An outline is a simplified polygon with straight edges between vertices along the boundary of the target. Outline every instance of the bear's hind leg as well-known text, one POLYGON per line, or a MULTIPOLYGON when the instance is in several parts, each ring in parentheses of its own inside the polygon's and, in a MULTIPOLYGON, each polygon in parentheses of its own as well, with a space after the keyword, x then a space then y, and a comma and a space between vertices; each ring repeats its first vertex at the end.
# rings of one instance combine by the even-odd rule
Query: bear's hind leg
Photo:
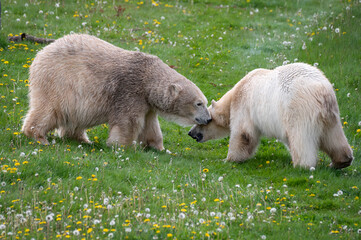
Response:
POLYGON ((28 113, 25 118, 24 123, 22 127, 22 131, 26 136, 34 138, 37 141, 44 145, 49 145, 49 143, 46 137, 47 133, 52 130, 56 127, 56 119, 54 115, 52 110, 47 110, 46 107, 45 107, 40 110, 36 109, 30 109, 28 113))
POLYGON ((164 150, 163 142, 163 138, 157 115, 155 112, 149 112, 146 116, 145 121, 145 125, 143 130, 140 134, 138 138, 138 141, 143 143, 143 145, 147 146, 152 147, 161 151, 164 150))
POLYGON ((340 123, 336 123, 332 128, 326 128, 321 138, 320 146, 321 150, 328 154, 332 161, 331 166, 337 168, 342 168, 347 167, 352 164, 353 157, 353 153, 351 148, 348 143, 343 131, 340 123))

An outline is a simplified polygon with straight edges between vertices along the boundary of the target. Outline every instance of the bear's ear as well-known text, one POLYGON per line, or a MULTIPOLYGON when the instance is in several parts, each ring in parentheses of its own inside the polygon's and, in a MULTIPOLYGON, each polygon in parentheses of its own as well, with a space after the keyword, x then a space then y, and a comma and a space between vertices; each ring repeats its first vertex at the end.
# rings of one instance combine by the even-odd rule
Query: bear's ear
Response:
POLYGON ((169 92, 171 97, 174 99, 177 97, 182 90, 183 89, 182 86, 181 86, 178 84, 171 84, 169 87, 169 92))
POLYGON ((216 101, 214 100, 211 101, 212 108, 215 108, 216 104, 216 101))

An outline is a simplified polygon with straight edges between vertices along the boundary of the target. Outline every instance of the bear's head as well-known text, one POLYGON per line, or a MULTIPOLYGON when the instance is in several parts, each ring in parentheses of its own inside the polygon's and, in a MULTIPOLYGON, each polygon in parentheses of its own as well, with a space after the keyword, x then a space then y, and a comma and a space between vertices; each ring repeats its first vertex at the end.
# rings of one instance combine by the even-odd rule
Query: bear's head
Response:
POLYGON ((207 99, 201 91, 196 85, 189 81, 184 81, 180 83, 173 83, 166 89, 168 98, 167 101, 169 104, 166 111, 161 112, 160 115, 167 119, 176 123, 183 126, 187 126, 195 124, 203 125, 207 124, 211 121, 211 117, 209 112, 207 108, 207 99))
POLYGON ((205 125, 199 125, 201 124, 194 125, 188 134, 190 136, 198 142, 205 142, 209 140, 222 138, 229 136, 230 132, 229 123, 229 111, 221 106, 223 105, 212 100, 212 104, 208 109, 211 115, 212 119, 209 124, 205 125))

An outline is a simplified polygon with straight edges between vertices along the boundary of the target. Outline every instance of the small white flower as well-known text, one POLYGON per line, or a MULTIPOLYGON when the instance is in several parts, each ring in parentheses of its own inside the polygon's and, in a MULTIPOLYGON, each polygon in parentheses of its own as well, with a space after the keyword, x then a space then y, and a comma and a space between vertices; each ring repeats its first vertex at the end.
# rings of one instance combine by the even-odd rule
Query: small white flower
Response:
POLYGON ((56 3, 55 6, 57 8, 61 7, 60 6, 60 3, 56 3))
POLYGON ((350 97, 350 93, 347 93, 347 97, 349 98, 350 97))
POLYGON ((18 18, 15 20, 18 22, 20 22, 20 19, 18 18))
POLYGON ((302 49, 303 50, 307 49, 307 47, 305 42, 303 42, 302 49))
POLYGON ((27 3, 25 3, 25 7, 28 7, 30 5, 27 3))
POLYGON ((145 208, 145 212, 150 212, 150 209, 149 208, 145 208))
POLYGON ((222 182, 223 181, 223 177, 221 175, 218 179, 219 182, 222 182))
POLYGON ((310 167, 309 171, 310 170, 311 171, 315 171, 315 167, 310 167))
POLYGON ((131 228, 125 228, 125 232, 129 233, 130 232, 132 231, 131 228))
POLYGON ((340 31, 339 27, 338 29, 337 27, 335 30, 335 34, 336 32, 338 34, 340 31))
POLYGON ((337 193, 339 196, 342 195, 343 195, 343 191, 339 190, 337 193))
POLYGON ((199 221, 202 225, 205 221, 203 218, 200 218, 199 221))
POLYGON ((115 220, 113 220, 115 219, 111 220, 109 224, 110 224, 110 226, 116 225, 115 224, 115 220))
POLYGON ((276 213, 277 209, 275 208, 271 208, 270 211, 271 215, 272 214, 276 213))
POLYGON ((238 184, 235 185, 236 188, 240 188, 240 185, 238 184))
POLYGON ((317 62, 313 64, 313 66, 318 67, 319 63, 318 64, 317 62))
POLYGON ((201 201, 205 202, 206 200, 207 199, 203 197, 201 200, 201 201))
POLYGON ((39 14, 43 14, 43 11, 41 10, 40 9, 39 14))
POLYGON ((184 213, 180 213, 178 217, 181 219, 184 219, 185 218, 185 214, 184 213))
POLYGON ((248 184, 247 187, 248 188, 252 187, 252 184, 248 184))
POLYGON ((172 152, 171 151, 167 149, 166 152, 168 154, 172 154, 172 152))
POLYGON ((162 15, 160 19, 163 20, 166 18, 163 16, 162 15))
POLYGON ((263 240, 267 239, 266 238, 266 235, 262 235, 261 238, 263 240))
MULTIPOLYGON (((83 22, 82 25, 82 26, 86 26, 87 22, 83 22)), ((133 144, 137 143, 134 141, 133 141, 133 144), (135 142, 136 143, 134 143, 134 142, 135 142)))
POLYGON ((6 227, 6 225, 5 224, 1 224, 0 226, 0 230, 4 230, 6 227))
POLYGON ((50 214, 46 216, 46 220, 47 222, 51 222, 53 220, 53 216, 50 214))
POLYGON ((310 174, 309 179, 313 179, 314 178, 312 174, 311 176, 310 174))

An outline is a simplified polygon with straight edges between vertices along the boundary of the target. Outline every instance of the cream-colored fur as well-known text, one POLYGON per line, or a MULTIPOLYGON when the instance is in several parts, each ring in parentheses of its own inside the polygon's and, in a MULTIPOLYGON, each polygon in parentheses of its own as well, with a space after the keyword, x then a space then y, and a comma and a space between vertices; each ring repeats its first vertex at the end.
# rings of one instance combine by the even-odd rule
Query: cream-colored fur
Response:
POLYGON ((146 145, 163 150, 163 140, 157 114, 183 125, 204 124, 210 121, 210 115, 207 109, 207 99, 196 85, 175 71, 155 56, 142 53, 124 50, 93 36, 82 34, 72 34, 59 39, 47 46, 37 54, 30 69, 29 110, 25 118, 22 130, 27 136, 32 137, 44 144, 49 144, 46 136, 48 132, 56 128, 60 138, 64 136, 85 142, 90 142, 85 132, 87 128, 104 123, 109 123, 110 132, 107 144, 131 145, 133 141, 141 141, 146 145))
POLYGON ((189 135, 201 142, 230 135, 229 149, 227 159, 231 161, 244 161, 252 156, 257 146, 261 136, 272 137, 279 139, 289 147, 294 166, 315 167, 317 163, 317 155, 319 148, 331 157, 333 166, 337 168, 348 167, 353 159, 352 151, 343 132, 339 116, 338 104, 331 84, 321 71, 316 68, 304 63, 296 63, 278 67, 274 70, 256 69, 249 73, 217 102, 212 101, 212 105, 208 108, 212 117, 212 122, 205 126, 197 125, 192 128, 189 135))

